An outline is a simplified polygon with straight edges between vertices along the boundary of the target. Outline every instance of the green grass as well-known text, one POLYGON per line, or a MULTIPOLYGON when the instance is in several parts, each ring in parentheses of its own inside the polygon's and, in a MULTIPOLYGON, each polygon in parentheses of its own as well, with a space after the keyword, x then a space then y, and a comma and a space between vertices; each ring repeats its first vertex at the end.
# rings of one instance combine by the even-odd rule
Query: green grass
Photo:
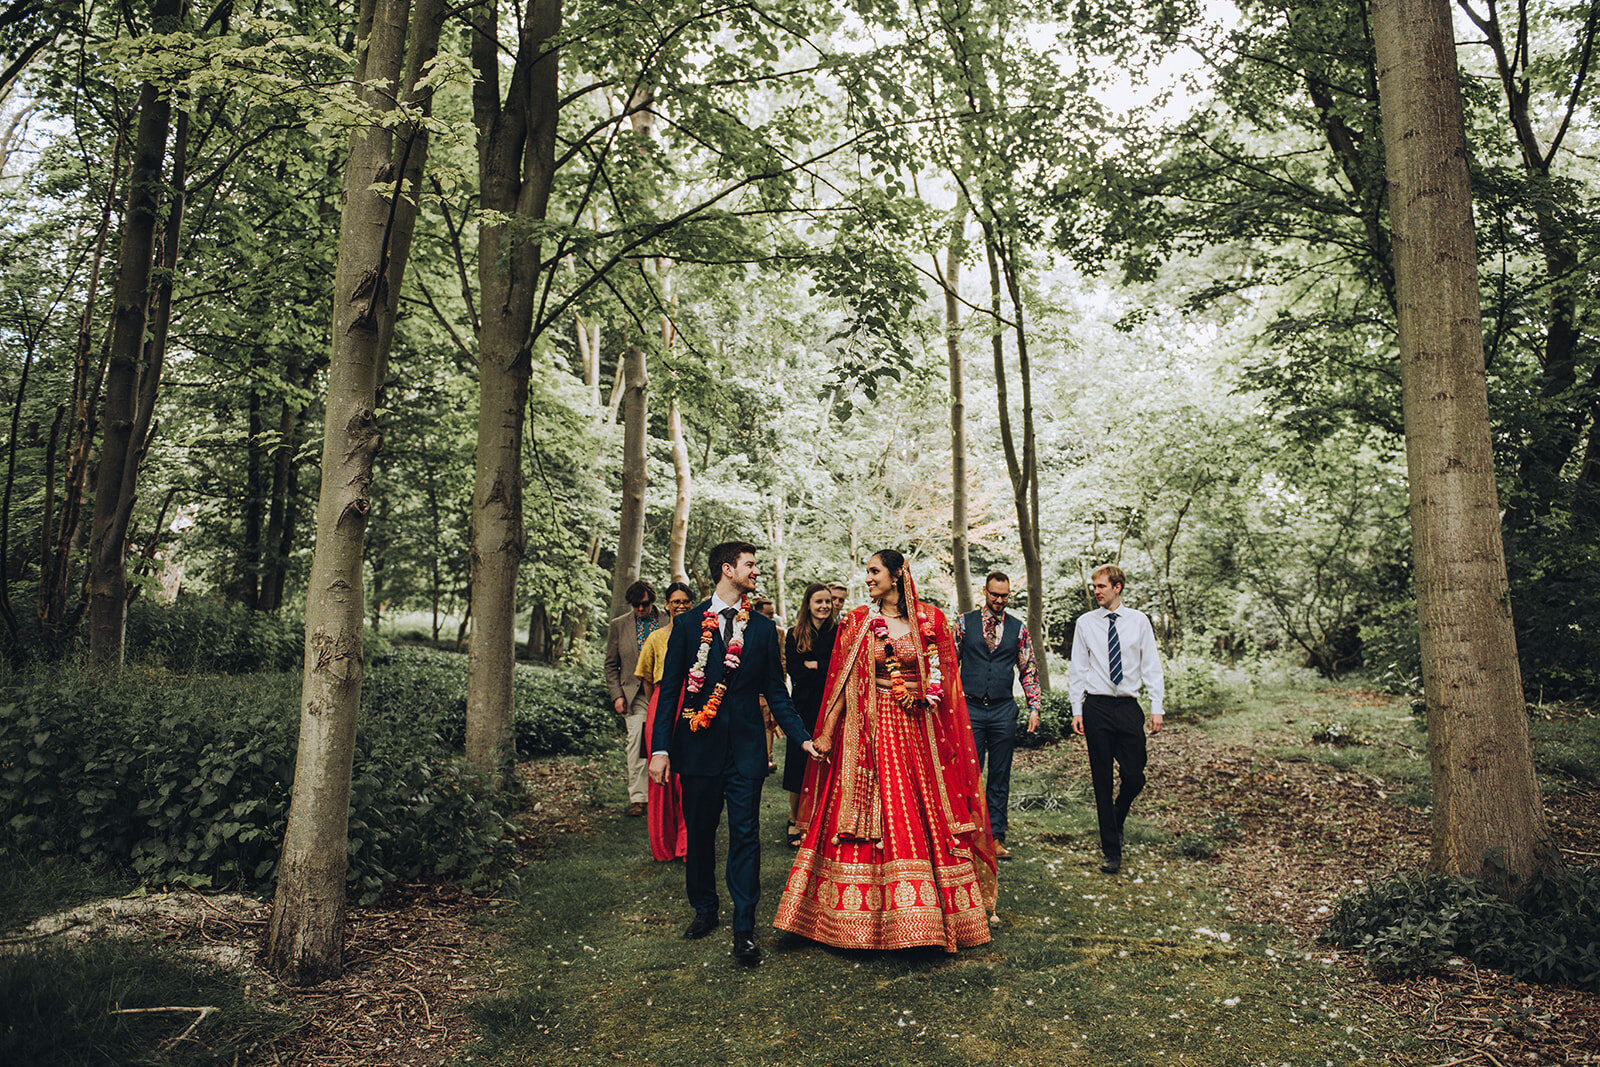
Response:
POLYGON ((37 942, 24 939, 19 930, 36 918, 131 889, 131 876, 64 858, 21 860, 9 853, 0 856, 0 1064, 34 1067, 77 1067, 81 1065, 188 1065, 229 1063, 300 1025, 294 1016, 250 989, 248 977, 145 938, 37 942), (129 1012, 128 1008, 214 1008, 186 1037, 178 1040, 200 1013, 191 1011, 129 1012))
POLYGON ((0 1063, 39 1067, 110 1064, 178 1065, 228 1063, 296 1025, 289 1014, 275 1009, 242 985, 239 975, 150 943, 104 940, 0 955, 0 1063), (192 1011, 126 1012, 133 1008, 214 1007, 186 1038, 182 1035, 199 1014, 192 1011))
POLYGON ((1545 716, 1536 714, 1530 721, 1532 744, 1543 790, 1546 796, 1557 795, 1578 788, 1591 789, 1600 784, 1600 715, 1585 711, 1574 711, 1569 714, 1545 716))
POLYGON ((40 917, 108 896, 126 893, 138 883, 130 874, 116 872, 106 866, 90 864, 72 858, 0 851, 0 930, 15 930, 40 917))
POLYGON ((1347 999, 1345 973, 1272 931, 1238 924, 1209 887, 1205 865, 1174 859, 1164 838, 1131 822, 1126 869, 1116 879, 1099 874, 1091 805, 1066 757, 1017 779, 1015 792, 1058 799, 1011 813, 1015 859, 1003 866, 994 943, 950 956, 936 950, 880 953, 834 950, 769 928, 792 852, 781 844, 787 798, 772 780, 763 798, 762 966, 750 971, 731 961, 726 925, 704 941, 686 942, 682 866, 651 861, 642 822, 615 815, 623 797, 610 773, 598 792, 608 810, 594 835, 568 839, 525 876, 521 907, 496 921, 507 947, 495 968, 501 991, 472 1002, 482 1041, 469 1052, 471 1063, 563 1065, 622 1061, 670 1064, 1063 1064, 1316 1065, 1391 1061, 1410 1047, 1399 1026, 1371 1002, 1347 999))

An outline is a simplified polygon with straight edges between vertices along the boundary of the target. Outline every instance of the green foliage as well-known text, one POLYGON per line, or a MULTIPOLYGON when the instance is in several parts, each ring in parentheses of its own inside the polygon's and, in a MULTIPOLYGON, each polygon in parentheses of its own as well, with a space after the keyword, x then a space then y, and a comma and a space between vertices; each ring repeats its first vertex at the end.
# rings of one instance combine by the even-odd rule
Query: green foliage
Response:
MULTIPOLYGON (((185 680, 136 669, 100 683, 64 670, 17 681, 0 706, 0 816, 19 851, 128 865, 149 884, 234 885, 260 891, 275 880, 293 773, 298 731, 298 676, 274 675, 185 680)), ((491 885, 505 877, 514 859, 505 814, 512 797, 476 787, 452 753, 427 731, 393 718, 370 724, 358 734, 351 804, 348 879, 366 902, 397 881, 441 876, 469 885, 491 885)))
POLYGON ((1165 698, 1164 710, 1167 716, 1201 719, 1212 717, 1222 712, 1229 704, 1232 694, 1220 678, 1218 665, 1207 656, 1191 652, 1181 652, 1164 664, 1165 698))
POLYGON ((1175 837, 1172 846, 1173 854, 1186 859, 1211 859, 1217 854, 1219 846, 1215 838, 1203 832, 1188 832, 1175 837))
POLYGON ((1404 875, 1368 887, 1338 902, 1322 937, 1327 941, 1364 952, 1373 971, 1386 978, 1422 974, 1445 965, 1452 956, 1461 956, 1529 981, 1569 983, 1600 990, 1600 868, 1553 868, 1538 870, 1523 894, 1515 901, 1506 900, 1485 882, 1436 874, 1404 875))
POLYGON ((1415 599, 1409 597, 1384 599, 1371 608, 1362 622, 1359 632, 1366 673, 1375 686, 1385 691, 1400 694, 1421 693, 1421 650, 1415 599))
POLYGON ((182 594, 169 605, 147 597, 136 598, 129 608, 127 626, 127 660, 177 672, 232 673, 289 671, 301 665, 304 653, 304 617, 292 612, 262 613, 212 596, 182 594))
POLYGON ((1055 744, 1072 737, 1072 712, 1069 692, 1064 684, 1059 687, 1044 693, 1041 700, 1040 726, 1033 735, 1025 734, 1025 721, 1019 726, 1018 743, 1026 747, 1036 747, 1055 744))
MULTIPOLYGON (((603 680, 594 672, 518 664, 514 678, 514 732, 520 757, 600 751, 616 733, 616 722, 603 680)), ((401 724, 399 728, 423 732, 458 750, 464 742, 466 708, 467 658, 463 655, 418 647, 398 647, 371 670, 363 686, 364 721, 401 724)))
POLYGON ((1571 784, 1583 787, 1591 787, 1600 783, 1600 715, 1587 711, 1568 717, 1554 717, 1548 709, 1536 709, 1541 713, 1533 715, 1530 725, 1535 764, 1541 772, 1560 776, 1564 781, 1557 783, 1557 788, 1571 784))
POLYGON ((1365 734, 1341 721, 1325 723, 1314 721, 1308 724, 1310 729, 1310 742, 1331 745, 1338 747, 1349 746, 1369 746, 1373 742, 1365 734))

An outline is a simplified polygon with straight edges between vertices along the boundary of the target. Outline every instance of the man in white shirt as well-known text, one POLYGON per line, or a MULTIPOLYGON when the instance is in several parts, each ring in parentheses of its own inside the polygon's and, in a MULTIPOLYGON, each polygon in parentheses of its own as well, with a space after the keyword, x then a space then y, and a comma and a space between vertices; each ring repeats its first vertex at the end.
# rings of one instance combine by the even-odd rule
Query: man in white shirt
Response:
POLYGON ((1150 733, 1160 732, 1163 722, 1164 679, 1153 629, 1146 615, 1121 603, 1125 576, 1118 566, 1108 565, 1096 569, 1091 576, 1091 590, 1099 607, 1079 617, 1075 625, 1069 687, 1074 732, 1084 737, 1097 809, 1104 873, 1116 873, 1121 867, 1122 830, 1131 805, 1145 786, 1146 748, 1144 714, 1136 698, 1142 682, 1148 689, 1151 703, 1150 733), (1113 762, 1120 772, 1120 787, 1113 801, 1113 762))

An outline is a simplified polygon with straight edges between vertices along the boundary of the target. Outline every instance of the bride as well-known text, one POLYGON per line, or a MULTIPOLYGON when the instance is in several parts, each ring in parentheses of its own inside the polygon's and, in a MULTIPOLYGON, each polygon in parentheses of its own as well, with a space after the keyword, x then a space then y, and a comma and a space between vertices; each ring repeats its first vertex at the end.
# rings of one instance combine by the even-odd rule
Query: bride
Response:
POLYGON ((876 950, 938 945, 949 952, 990 941, 988 913, 995 906, 995 856, 950 626, 940 610, 919 600, 903 555, 887 548, 871 557, 865 574, 873 604, 850 611, 840 622, 814 739, 825 760, 810 761, 798 815, 804 837, 778 907, 775 926, 836 947, 876 950))

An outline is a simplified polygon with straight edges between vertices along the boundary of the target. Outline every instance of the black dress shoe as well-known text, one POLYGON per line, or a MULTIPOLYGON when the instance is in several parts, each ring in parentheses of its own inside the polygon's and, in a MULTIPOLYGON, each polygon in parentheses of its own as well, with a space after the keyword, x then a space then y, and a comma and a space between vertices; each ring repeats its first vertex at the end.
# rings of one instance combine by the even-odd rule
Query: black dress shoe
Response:
POLYGON ((684 932, 683 937, 687 939, 696 940, 704 937, 714 930, 721 922, 715 914, 697 914, 694 919, 684 932))
POLYGON ((1120 872, 1121 860, 1119 856, 1107 856, 1100 865, 1100 870, 1105 873, 1114 874, 1120 872))
POLYGON ((733 939, 732 955, 739 962, 748 966, 753 966, 759 963, 762 955, 761 950, 751 934, 736 934, 733 939))

